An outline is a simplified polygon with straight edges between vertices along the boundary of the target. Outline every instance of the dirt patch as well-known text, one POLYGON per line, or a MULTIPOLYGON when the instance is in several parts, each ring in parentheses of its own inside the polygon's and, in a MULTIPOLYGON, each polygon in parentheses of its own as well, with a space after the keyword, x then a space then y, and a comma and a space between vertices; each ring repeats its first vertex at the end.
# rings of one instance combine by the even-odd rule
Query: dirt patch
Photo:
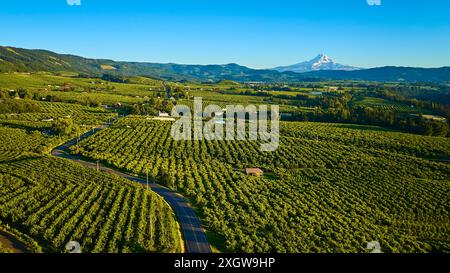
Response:
POLYGON ((110 65, 101 65, 101 69, 106 70, 116 70, 116 68, 110 65))

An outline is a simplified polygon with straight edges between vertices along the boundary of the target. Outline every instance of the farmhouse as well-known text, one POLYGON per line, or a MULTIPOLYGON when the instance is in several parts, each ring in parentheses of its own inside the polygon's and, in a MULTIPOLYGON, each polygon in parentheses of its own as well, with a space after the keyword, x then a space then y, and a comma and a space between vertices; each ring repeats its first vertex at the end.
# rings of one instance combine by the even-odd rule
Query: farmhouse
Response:
POLYGON ((258 177, 263 175, 263 171, 261 169, 257 168, 247 168, 246 167, 245 172, 247 175, 258 176, 258 177))

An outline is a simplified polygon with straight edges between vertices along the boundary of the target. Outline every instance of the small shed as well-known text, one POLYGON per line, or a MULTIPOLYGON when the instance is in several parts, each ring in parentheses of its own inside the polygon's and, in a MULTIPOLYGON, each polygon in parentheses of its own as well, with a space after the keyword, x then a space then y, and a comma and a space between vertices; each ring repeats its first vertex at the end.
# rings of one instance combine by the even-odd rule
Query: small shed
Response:
POLYGON ((258 177, 263 175, 264 172, 261 169, 257 168, 247 168, 246 167, 245 172, 247 175, 258 176, 258 177))

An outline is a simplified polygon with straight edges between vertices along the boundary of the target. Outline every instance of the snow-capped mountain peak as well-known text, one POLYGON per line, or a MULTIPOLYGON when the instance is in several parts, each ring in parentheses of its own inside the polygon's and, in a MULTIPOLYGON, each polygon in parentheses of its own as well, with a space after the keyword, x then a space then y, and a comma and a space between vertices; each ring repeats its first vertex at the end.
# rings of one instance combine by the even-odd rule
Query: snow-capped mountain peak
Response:
POLYGON ((326 64, 335 64, 335 62, 329 57, 325 54, 319 54, 317 57, 310 61, 312 67, 317 69, 313 69, 315 70, 320 70, 320 67, 326 64))
POLYGON ((315 60, 319 63, 327 63, 334 62, 330 57, 325 54, 320 54, 313 60, 315 60))
POLYGON ((305 72, 321 70, 355 70, 359 69, 351 66, 344 65, 337 63, 331 58, 325 54, 320 54, 313 59, 309 61, 303 62, 289 66, 279 67, 272 69, 280 72, 284 72, 289 71, 301 73, 305 72))

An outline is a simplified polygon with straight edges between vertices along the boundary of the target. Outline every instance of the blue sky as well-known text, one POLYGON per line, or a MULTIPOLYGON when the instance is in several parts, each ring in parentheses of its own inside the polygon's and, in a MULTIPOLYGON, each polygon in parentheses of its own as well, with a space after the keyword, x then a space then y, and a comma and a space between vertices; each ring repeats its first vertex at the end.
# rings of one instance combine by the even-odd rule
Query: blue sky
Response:
POLYGON ((450 65, 450 0, 381 0, 381 6, 369 6, 366 0, 285 0, 268 1, 260 0, 81 0, 81 6, 69 6, 66 0, 0 0, 0 45, 46 49, 62 53, 68 53, 89 57, 131 61, 170 62, 193 64, 212 64, 237 63, 255 68, 266 68, 294 63, 313 58, 319 53, 326 53, 341 63, 362 67, 393 65, 433 67, 450 65))

